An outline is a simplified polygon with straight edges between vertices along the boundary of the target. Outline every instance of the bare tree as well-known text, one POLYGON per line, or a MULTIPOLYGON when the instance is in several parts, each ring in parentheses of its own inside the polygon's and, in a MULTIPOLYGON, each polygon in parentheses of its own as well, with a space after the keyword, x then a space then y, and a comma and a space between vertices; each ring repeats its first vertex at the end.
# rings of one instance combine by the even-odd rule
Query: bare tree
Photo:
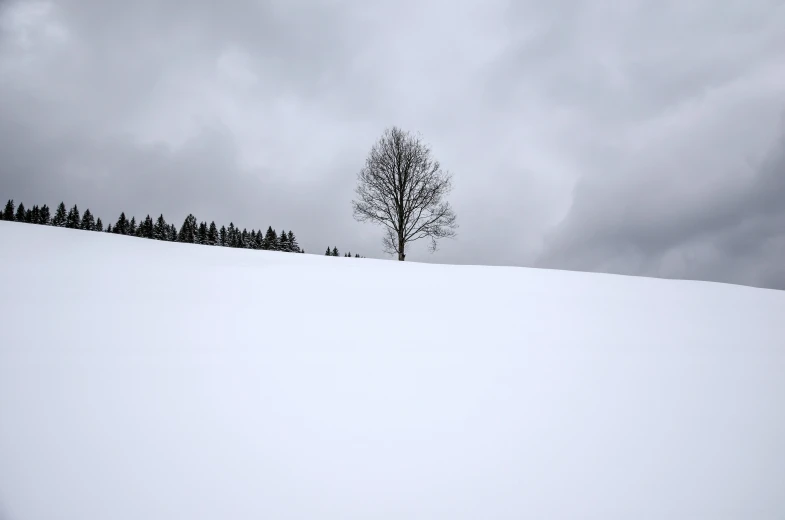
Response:
POLYGON ((382 137, 374 144, 358 177, 356 190, 357 200, 352 202, 354 218, 361 222, 374 222, 385 227, 384 247, 386 252, 398 255, 398 260, 404 261, 406 244, 424 238, 431 239, 430 250, 435 251, 437 247, 437 239, 455 237, 457 227, 456 216, 448 202, 442 200, 451 190, 451 175, 440 168, 440 163, 431 158, 431 149, 418 137, 395 127, 384 131, 382 137))

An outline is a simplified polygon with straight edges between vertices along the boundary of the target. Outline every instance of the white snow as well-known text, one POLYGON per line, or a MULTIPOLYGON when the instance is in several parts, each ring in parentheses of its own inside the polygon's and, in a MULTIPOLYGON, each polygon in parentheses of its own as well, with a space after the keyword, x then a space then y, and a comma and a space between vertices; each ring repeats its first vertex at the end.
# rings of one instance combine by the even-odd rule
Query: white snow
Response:
POLYGON ((434 265, 238 250, 161 242, 0 221, 0 518, 7 520, 301 519, 305 520, 482 519, 780 519, 785 517, 785 292, 720 284, 516 268, 434 265))

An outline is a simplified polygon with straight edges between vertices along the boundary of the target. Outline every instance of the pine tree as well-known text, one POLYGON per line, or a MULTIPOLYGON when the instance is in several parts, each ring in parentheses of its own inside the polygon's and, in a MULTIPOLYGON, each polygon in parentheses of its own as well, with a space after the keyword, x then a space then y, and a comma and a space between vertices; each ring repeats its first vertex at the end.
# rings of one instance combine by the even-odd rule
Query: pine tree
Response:
POLYGON ((263 243, 263 249, 277 251, 279 248, 279 242, 277 234, 270 225, 267 231, 264 238, 263 243))
POLYGON ((126 235, 128 232, 129 224, 124 212, 122 212, 115 225, 113 231, 116 234, 126 235))
POLYGON ((298 253, 300 252, 300 248, 295 236, 291 229, 288 233, 288 239, 289 247, 292 252, 298 253))
POLYGON ((18 207, 16 213, 15 218, 14 220, 18 222, 25 222, 25 215, 26 213, 25 208, 23 203, 20 203, 18 207))
POLYGON ((85 211, 83 216, 81 220, 81 229, 91 231, 95 231, 95 222, 94 218, 88 207, 85 211))
POLYGON ((81 226, 81 218, 79 210, 76 204, 69 211, 67 215, 65 227, 71 229, 79 229, 81 226))
POLYGON ((126 234, 133 236, 135 236, 137 232, 137 226, 135 218, 133 215, 128 225, 127 232, 126 234))
POLYGON ((98 232, 103 232, 103 224, 101 219, 100 217, 96 219, 94 230, 98 232))
POLYGON ((332 256, 336 257, 339 256, 339 252, 337 248, 338 247, 334 247, 332 251, 332 256))
POLYGON ((178 234, 178 241, 185 243, 195 243, 197 236, 198 229, 198 225, 195 217, 191 214, 189 214, 184 221, 178 234))
POLYGON ((198 229, 198 233, 196 239, 196 243, 203 245, 207 243, 207 238, 208 230, 206 222, 200 222, 198 229))
POLYGON ((157 240, 168 240, 168 236, 169 232, 168 226, 162 214, 160 214, 153 228, 153 238, 157 240))
POLYGON ((218 231, 215 222, 212 220, 207 233, 207 244, 215 247, 218 243, 218 231))
POLYGON ((225 244, 226 247, 236 247, 235 243, 236 239, 235 232, 236 231, 233 222, 230 222, 227 233, 225 244))
POLYGON ((282 230, 280 235, 279 238, 279 250, 283 252, 291 252, 291 251, 288 240, 288 235, 287 235, 285 230, 282 230))
POLYGON ((238 247, 243 248, 248 248, 250 243, 250 239, 249 234, 246 228, 245 227, 240 235, 240 242, 238 246, 238 247))
POLYGON ((66 207, 62 201, 57 208, 54 216, 52 220, 52 225, 56 227, 65 227, 67 222, 67 214, 66 207))
POLYGON ((169 228, 168 239, 169 241, 174 242, 178 241, 178 234, 176 228, 174 224, 170 224, 169 228))
POLYGON ((25 212, 25 218, 24 222, 28 223, 32 223, 32 209, 30 209, 28 208, 25 212))
POLYGON ((10 221, 15 221, 15 205, 13 199, 9 199, 5 207, 3 214, 3 220, 10 221))
POLYGON ((256 232, 255 241, 255 249, 260 250, 264 249, 264 235, 262 231, 260 230, 256 232))
POLYGON ((332 256, 331 250, 328 245, 325 255, 326 256, 332 256))
POLYGON ((225 226, 222 226, 219 232, 218 245, 220 246, 224 246, 224 248, 227 244, 227 230, 225 226))
POLYGON ((50 225, 51 221, 50 208, 45 203, 40 210, 38 223, 42 225, 50 225))
POLYGON ((38 205, 34 205, 31 211, 31 216, 30 223, 37 224, 39 224, 40 220, 40 209, 38 205))
POLYGON ((153 239, 154 230, 154 226, 153 221, 149 213, 139 227, 138 236, 149 239, 153 239))
POLYGON ((109 233, 114 233, 114 231, 111 224, 109 224, 106 229, 106 232, 109 233))

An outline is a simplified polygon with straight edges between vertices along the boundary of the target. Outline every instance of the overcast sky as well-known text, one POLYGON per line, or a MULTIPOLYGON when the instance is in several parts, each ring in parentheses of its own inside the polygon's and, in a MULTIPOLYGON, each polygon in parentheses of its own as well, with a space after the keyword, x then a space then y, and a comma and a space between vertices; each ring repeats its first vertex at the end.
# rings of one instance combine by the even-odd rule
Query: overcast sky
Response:
POLYGON ((459 235, 431 256, 423 243, 408 254, 407 259, 430 262, 533 266, 722 281, 785 289, 785 2, 765 0, 741 1, 419 0, 252 1, 90 0, 35 1, 0 0, 0 196, 31 204, 78 204, 110 222, 122 211, 141 217, 162 213, 179 226, 190 211, 199 219, 250 228, 293 229, 308 253, 322 253, 328 245, 381 259, 381 228, 354 222, 350 205, 357 174, 372 143, 392 124, 422 134, 444 167, 453 173, 455 188, 450 198, 459 218, 459 235))

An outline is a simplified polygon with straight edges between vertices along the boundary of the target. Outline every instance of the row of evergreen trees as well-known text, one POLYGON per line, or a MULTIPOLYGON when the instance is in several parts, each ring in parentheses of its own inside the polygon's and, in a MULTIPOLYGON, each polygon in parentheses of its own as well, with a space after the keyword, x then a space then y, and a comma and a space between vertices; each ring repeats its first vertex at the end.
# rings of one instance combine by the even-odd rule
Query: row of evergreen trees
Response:
MULTIPOLYGON (((339 256, 339 252, 337 248, 338 247, 333 247, 332 249, 328 246, 325 253, 325 256, 332 256, 337 257, 339 256)), ((352 256, 350 252, 347 252, 342 256, 351 258, 352 256)), ((359 254, 355 254, 354 257, 357 258, 366 258, 359 255, 359 254)))
POLYGON ((68 211, 62 201, 57 208, 53 217, 47 205, 26 208, 22 202, 16 208, 13 200, 9 200, 0 215, 0 220, 13 221, 91 231, 105 232, 166 241, 229 247, 304 253, 292 231, 283 231, 279 234, 271 227, 265 232, 240 228, 231 223, 218 229, 215 223, 198 222, 192 214, 188 215, 179 230, 172 224, 167 223, 162 214, 155 221, 148 215, 139 224, 133 216, 129 220, 123 211, 113 227, 110 223, 105 230, 102 220, 94 217, 88 208, 82 215, 76 204, 68 211))

